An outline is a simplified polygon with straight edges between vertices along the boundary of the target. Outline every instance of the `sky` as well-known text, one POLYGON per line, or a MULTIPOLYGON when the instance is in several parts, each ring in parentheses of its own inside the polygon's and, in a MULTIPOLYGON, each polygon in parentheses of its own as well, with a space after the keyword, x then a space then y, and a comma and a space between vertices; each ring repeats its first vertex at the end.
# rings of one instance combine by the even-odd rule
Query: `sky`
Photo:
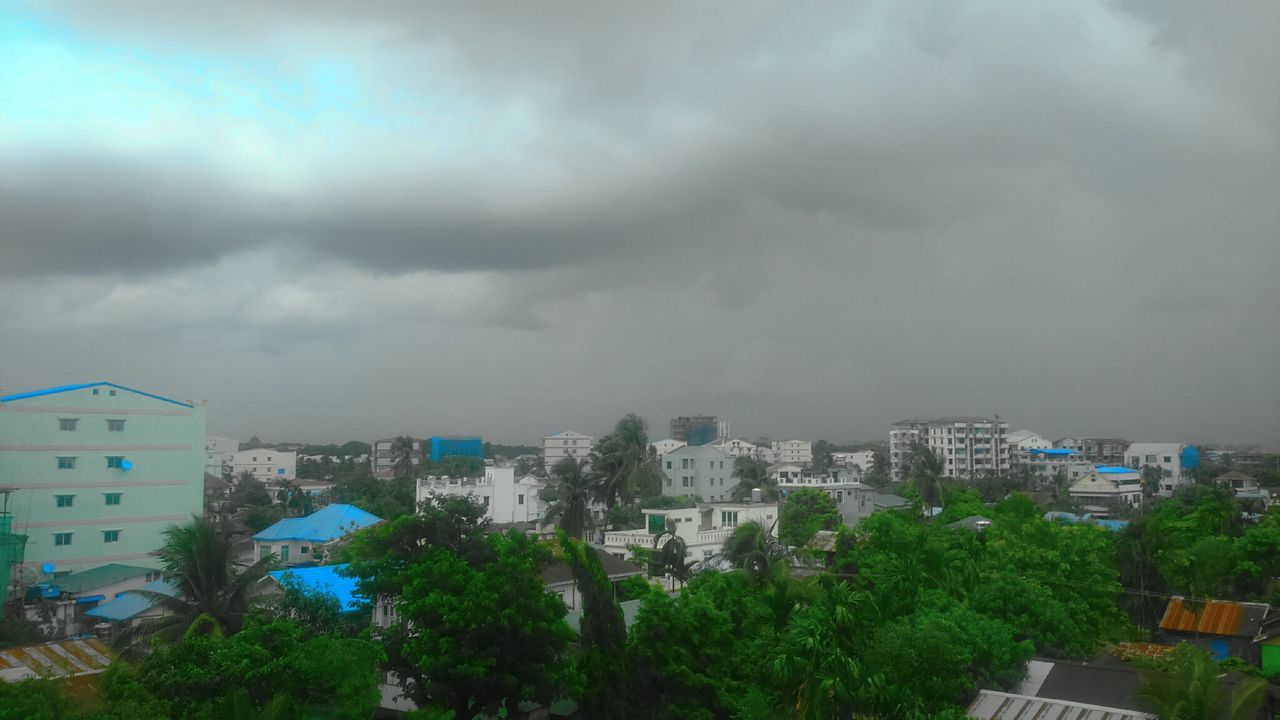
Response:
POLYGON ((1215 5, 1191 0, 1116 2, 585 3, 311 2, 120 0, 19 2, 0 6, 0 388, 7 392, 102 379, 181 399, 207 400, 209 433, 278 441, 337 441, 394 435, 479 434, 498 442, 528 442, 565 429, 600 435, 627 411, 647 417, 656 439, 675 415, 718 414, 735 436, 863 441, 887 438, 889 424, 906 416, 993 415, 1046 435, 1120 436, 1137 441, 1280 443, 1280 42, 1280 4, 1264 0, 1215 5))

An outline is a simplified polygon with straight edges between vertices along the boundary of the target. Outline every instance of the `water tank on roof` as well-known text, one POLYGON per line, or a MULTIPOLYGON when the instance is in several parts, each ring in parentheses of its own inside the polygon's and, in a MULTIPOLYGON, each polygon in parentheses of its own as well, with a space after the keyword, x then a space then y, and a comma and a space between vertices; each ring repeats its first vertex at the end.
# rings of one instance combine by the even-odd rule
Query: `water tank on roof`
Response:
POLYGON ((1194 469, 1198 467, 1200 463, 1200 455, 1198 450, 1195 446, 1187 445, 1181 452, 1180 458, 1183 469, 1194 469))

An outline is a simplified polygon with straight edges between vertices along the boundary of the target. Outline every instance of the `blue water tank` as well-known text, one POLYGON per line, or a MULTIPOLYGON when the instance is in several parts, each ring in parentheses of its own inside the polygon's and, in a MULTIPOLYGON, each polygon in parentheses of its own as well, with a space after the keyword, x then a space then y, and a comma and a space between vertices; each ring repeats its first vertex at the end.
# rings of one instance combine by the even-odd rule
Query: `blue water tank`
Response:
POLYGON ((1194 469, 1198 467, 1200 463, 1200 455, 1198 450, 1195 446, 1189 445, 1181 450, 1180 458, 1183 469, 1194 469))

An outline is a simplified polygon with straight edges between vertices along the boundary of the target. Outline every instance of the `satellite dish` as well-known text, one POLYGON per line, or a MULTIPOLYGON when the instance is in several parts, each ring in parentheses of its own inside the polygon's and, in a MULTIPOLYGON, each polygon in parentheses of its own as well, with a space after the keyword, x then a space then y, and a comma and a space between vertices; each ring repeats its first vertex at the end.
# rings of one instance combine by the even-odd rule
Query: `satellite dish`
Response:
POLYGON ((41 569, 45 574, 51 574, 55 572, 56 568, 54 564, 50 562, 46 562, 42 564, 41 569))
POLYGON ((121 460, 121 469, 125 471, 131 470, 133 466, 133 462, 129 459, 126 458, 121 460))

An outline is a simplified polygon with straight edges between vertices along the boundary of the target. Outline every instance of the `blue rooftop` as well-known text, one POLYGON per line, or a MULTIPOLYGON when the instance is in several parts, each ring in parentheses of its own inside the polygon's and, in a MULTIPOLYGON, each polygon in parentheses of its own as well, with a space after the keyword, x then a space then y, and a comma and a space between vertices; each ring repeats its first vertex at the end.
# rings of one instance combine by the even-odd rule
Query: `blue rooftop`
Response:
POLYGON ((1135 469, 1121 466, 1107 466, 1099 465, 1094 468, 1097 473, 1104 474, 1133 473, 1138 472, 1135 469))
POLYGON ((1075 450, 1064 448, 1035 448, 1027 450, 1031 454, 1035 454, 1049 456, 1068 456, 1077 454, 1075 450))
MULTIPOLYGON (((103 620, 120 622, 129 620, 154 606, 152 600, 134 592, 130 592, 119 595, 114 599, 85 612, 86 615, 103 620)), ((146 584, 140 589, 172 596, 177 594, 176 586, 167 580, 157 580, 146 584)))
POLYGON ((356 578, 340 575, 337 571, 347 566, 345 564, 289 569, 270 572, 269 576, 282 585, 288 580, 296 581, 303 589, 332 596, 338 600, 342 611, 347 612, 358 609, 363 600, 356 593, 356 578))
POLYGON ((0 402, 6 402, 97 387, 110 387, 139 395, 189 408, 194 407, 191 404, 119 385, 112 382, 100 381, 98 382, 61 386, 32 391, 4 396, 0 396, 0 402))
POLYGON ((319 543, 326 543, 340 538, 350 532, 371 526, 383 520, 378 517, 349 504, 332 504, 306 517, 283 519, 252 537, 256 541, 303 540, 319 543))

